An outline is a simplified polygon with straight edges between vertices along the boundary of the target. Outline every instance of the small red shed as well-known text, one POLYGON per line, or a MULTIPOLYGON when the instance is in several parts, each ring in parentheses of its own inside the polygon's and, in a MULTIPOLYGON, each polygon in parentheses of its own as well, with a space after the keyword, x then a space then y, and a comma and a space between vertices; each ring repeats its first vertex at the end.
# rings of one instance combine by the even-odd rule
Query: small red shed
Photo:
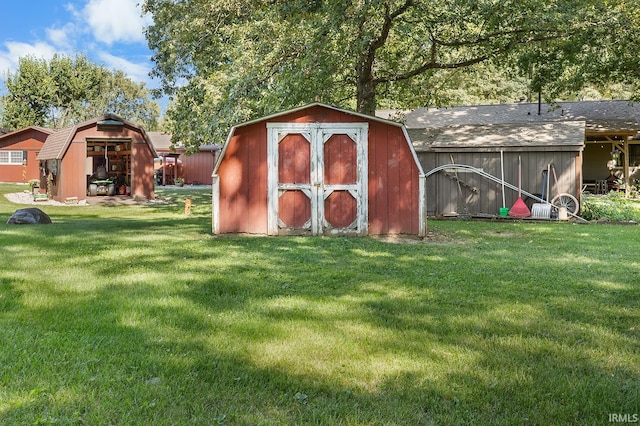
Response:
POLYGON ((37 158, 43 173, 41 188, 50 190, 52 198, 58 201, 64 201, 75 196, 79 200, 85 199, 87 195, 129 195, 146 199, 154 199, 154 159, 157 154, 144 129, 113 114, 109 114, 59 130, 50 135, 46 140, 37 158), (94 186, 98 188, 108 188, 108 193, 95 192, 94 186), (126 191, 120 192, 120 187, 126 191))
POLYGON ((215 235, 224 233, 340 235, 426 234, 425 199, 425 176, 406 130, 402 124, 321 104, 315 103, 252 121, 233 127, 223 147, 213 172, 212 224, 215 235))
POLYGON ((33 179, 39 179, 40 175, 39 168, 39 164, 36 158, 47 137, 55 131, 46 128, 35 126, 31 126, 6 134, 0 135, 0 182, 25 183, 33 179))
POLYGON ((221 145, 200 145, 198 152, 187 154, 184 146, 178 144, 173 150, 171 146, 171 135, 163 132, 147 132, 162 162, 156 163, 155 167, 161 177, 157 183, 163 185, 172 185, 177 177, 183 178, 185 184, 210 184, 213 169, 217 155, 221 149, 221 145))

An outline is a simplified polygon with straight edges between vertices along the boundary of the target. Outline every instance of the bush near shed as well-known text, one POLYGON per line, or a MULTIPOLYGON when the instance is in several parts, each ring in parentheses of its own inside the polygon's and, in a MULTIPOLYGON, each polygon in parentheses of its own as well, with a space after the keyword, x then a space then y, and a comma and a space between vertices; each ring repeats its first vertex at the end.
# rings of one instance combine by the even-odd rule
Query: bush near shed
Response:
POLYGON ((623 192, 612 191, 603 196, 598 196, 586 194, 582 196, 581 214, 584 219, 596 221, 623 222, 640 222, 640 199, 635 199, 625 198, 623 192))

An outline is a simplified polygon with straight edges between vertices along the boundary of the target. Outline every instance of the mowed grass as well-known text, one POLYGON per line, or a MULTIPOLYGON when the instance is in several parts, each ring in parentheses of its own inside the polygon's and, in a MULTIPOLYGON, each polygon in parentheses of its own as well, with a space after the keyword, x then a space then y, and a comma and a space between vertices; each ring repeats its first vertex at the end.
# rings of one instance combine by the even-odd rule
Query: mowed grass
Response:
MULTIPOLYGON (((431 221, 426 241, 410 239, 274 237, 249 236, 215 237, 210 234, 210 195, 207 190, 160 190, 168 205, 40 207, 52 217, 52 225, 20 226, 4 225, 12 212, 20 207, 0 197, 0 424, 182 425, 329 424, 359 425, 526 424, 607 424, 614 414, 640 413, 640 227, 529 222, 431 221), (194 199, 191 217, 183 216, 184 198, 194 199)), ((0 184, 0 193, 21 191, 24 187, 0 184)))

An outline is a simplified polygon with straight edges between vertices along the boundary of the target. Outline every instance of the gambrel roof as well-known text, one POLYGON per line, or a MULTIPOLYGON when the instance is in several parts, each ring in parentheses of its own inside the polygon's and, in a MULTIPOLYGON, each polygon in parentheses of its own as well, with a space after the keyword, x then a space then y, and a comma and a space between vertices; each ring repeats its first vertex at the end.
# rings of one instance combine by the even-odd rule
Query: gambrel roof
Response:
POLYGON ((62 159, 69 146, 73 138, 78 131, 89 127, 96 126, 102 123, 106 124, 119 123, 140 131, 155 156, 157 157, 156 151, 147 134, 143 128, 131 122, 125 120, 113 114, 107 114, 102 116, 61 129, 48 136, 43 146, 38 155, 37 160, 43 160, 62 159))

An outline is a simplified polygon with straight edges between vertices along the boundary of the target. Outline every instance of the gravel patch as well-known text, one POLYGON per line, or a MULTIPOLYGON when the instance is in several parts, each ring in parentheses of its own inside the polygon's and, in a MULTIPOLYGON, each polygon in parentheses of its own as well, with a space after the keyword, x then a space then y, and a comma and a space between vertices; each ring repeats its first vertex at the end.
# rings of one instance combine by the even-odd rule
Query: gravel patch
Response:
POLYGON ((82 200, 75 204, 68 204, 56 201, 51 199, 44 201, 34 201, 32 193, 28 191, 17 193, 9 193, 4 195, 9 201, 17 204, 34 205, 45 205, 64 206, 71 205, 75 206, 82 205, 86 205, 86 200, 82 200))

